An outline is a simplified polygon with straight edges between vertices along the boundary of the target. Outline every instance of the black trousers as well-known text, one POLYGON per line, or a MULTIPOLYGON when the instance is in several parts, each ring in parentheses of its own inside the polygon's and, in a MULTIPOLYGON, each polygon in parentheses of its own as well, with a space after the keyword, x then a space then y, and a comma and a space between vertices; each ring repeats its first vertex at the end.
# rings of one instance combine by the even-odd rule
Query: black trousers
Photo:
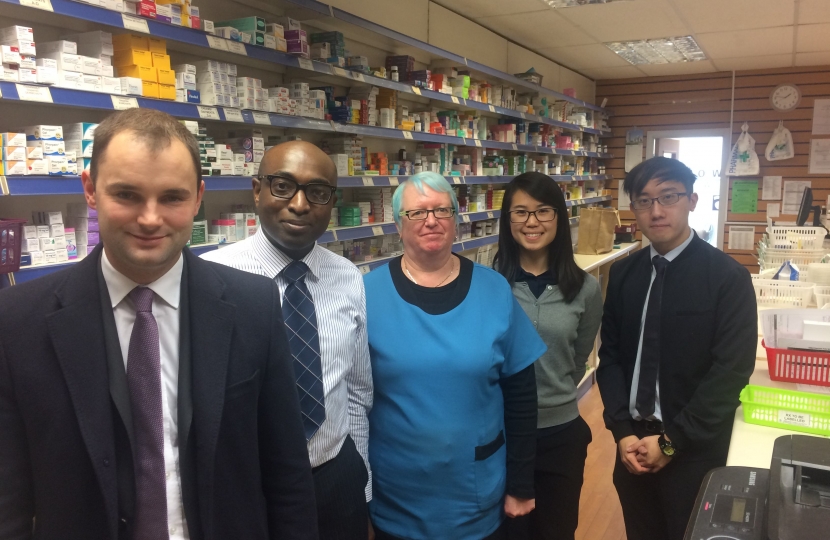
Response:
MULTIPOLYGON (((489 535, 481 540, 507 540, 507 533, 505 524, 503 523, 495 532, 489 535)), ((375 533, 376 535, 375 540, 405 540, 405 539, 389 534, 375 528, 375 533)))
POLYGON ((578 524, 580 495, 583 482, 583 475, 588 446, 592 440, 590 428, 580 415, 572 424, 562 431, 538 439, 535 470, 536 509, 527 516, 508 520, 508 528, 510 540, 573 540, 578 524))
POLYGON ((337 457, 312 470, 317 506, 320 540, 368 540, 368 507, 365 495, 365 487, 368 481, 368 473, 364 462, 351 438, 348 435, 337 457))
MULTIPOLYGON (((638 475, 630 474, 621 461, 618 453, 613 479, 621 503, 628 540, 683 540, 687 524, 693 511, 696 497, 706 473, 714 468, 725 466, 731 430, 711 445, 704 456, 691 452, 677 456, 660 472, 638 475)), ((639 430, 635 424, 635 430, 640 438, 651 434, 639 430)))

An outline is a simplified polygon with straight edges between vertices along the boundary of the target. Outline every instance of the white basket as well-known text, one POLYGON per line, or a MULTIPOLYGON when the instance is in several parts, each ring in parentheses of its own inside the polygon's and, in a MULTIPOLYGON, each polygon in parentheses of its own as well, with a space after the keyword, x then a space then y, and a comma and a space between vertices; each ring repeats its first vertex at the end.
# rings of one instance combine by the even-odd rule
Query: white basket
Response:
POLYGON ((818 285, 818 284, 814 286, 814 293, 816 298, 816 302, 817 306, 822 307, 830 303, 830 285, 818 285))
POLYGON ((814 288, 814 284, 807 282, 763 279, 759 276, 752 276, 758 304, 766 306, 789 307, 797 307, 806 308, 811 302, 814 288))
POLYGON ((813 250, 779 249, 768 248, 759 252, 759 259, 760 265, 766 269, 774 267, 778 269, 785 261, 790 261, 801 269, 806 270, 809 264, 818 262, 823 258, 826 253, 823 249, 813 250))
POLYGON ((824 239, 826 232, 824 228, 820 227, 796 227, 775 226, 766 228, 769 238, 769 244, 771 247, 778 248, 791 246, 796 249, 805 250, 817 250, 822 248, 824 239))

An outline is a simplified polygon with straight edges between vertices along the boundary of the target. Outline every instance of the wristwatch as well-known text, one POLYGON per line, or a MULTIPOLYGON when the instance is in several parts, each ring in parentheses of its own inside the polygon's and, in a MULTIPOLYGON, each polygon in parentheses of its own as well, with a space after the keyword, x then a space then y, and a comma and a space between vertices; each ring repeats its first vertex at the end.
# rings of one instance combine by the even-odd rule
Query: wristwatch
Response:
POLYGON ((658 440, 658 444, 663 454, 669 457, 673 457, 677 454, 677 450, 675 446, 670 441, 665 438, 664 434, 660 434, 658 440))

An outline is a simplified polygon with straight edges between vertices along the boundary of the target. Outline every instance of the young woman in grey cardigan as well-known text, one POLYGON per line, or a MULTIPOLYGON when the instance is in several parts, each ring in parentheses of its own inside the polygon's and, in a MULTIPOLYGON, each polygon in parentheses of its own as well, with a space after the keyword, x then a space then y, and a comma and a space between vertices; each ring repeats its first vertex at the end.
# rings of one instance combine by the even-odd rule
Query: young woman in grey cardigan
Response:
POLYGON ((498 252, 493 266, 510 282, 514 294, 548 347, 548 351, 535 362, 538 401, 537 448, 535 471, 536 510, 528 516, 529 523, 511 523, 511 540, 530 537, 536 540, 573 540, 578 523, 579 505, 587 447, 591 441, 591 430, 579 414, 577 403, 577 386, 586 371, 586 361, 593 347, 602 317, 601 289, 596 279, 579 268, 575 263, 566 201, 558 184, 545 174, 531 172, 518 175, 507 187, 503 201, 498 252))

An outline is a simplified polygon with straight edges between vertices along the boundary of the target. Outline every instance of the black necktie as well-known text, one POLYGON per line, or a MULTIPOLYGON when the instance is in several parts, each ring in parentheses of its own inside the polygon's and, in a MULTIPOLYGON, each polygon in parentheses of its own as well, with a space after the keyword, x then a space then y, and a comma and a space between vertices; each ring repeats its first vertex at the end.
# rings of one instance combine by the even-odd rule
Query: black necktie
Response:
POLYGON ((656 276, 651 286, 643 331, 642 346, 638 387, 636 399, 636 409, 644 419, 652 416, 655 410, 656 389, 657 385, 660 360, 660 326, 662 293, 664 278, 669 261, 661 256, 657 255, 652 258, 652 263, 656 272, 656 276))

